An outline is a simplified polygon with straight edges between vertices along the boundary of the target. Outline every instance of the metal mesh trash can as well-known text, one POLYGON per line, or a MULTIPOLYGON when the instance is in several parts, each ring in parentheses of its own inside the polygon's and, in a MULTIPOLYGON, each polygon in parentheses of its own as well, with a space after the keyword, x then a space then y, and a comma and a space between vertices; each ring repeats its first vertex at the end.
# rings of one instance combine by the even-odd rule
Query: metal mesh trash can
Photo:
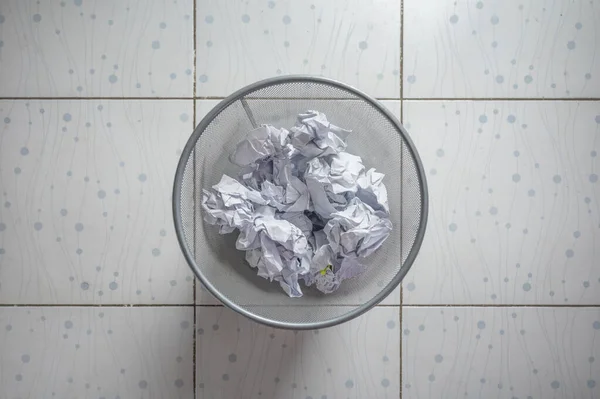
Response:
POLYGON ((173 196, 173 210, 177 237, 187 261, 197 277, 210 292, 228 307, 254 320, 277 328, 310 329, 329 327, 358 316, 377 304, 397 287, 413 263, 422 242, 427 221, 428 201, 427 186, 421 161, 412 142, 398 120, 379 102, 354 88, 326 78, 306 76, 286 76, 264 80, 245 87, 222 101, 199 122, 183 151, 176 172, 173 196), (337 291, 327 296, 307 287, 302 298, 291 298, 284 294, 278 284, 263 279, 246 263, 243 252, 235 248, 236 232, 220 236, 217 227, 204 223, 201 202, 202 188, 208 188, 217 183, 223 174, 237 176, 239 168, 228 161, 229 154, 251 129, 262 124, 288 128, 295 124, 297 115, 309 109, 322 111, 331 123, 353 131, 348 138, 347 152, 362 157, 365 166, 385 174, 384 182, 387 187, 391 221, 394 227, 389 237, 378 251, 363 261, 368 269, 360 276, 344 281, 337 291))

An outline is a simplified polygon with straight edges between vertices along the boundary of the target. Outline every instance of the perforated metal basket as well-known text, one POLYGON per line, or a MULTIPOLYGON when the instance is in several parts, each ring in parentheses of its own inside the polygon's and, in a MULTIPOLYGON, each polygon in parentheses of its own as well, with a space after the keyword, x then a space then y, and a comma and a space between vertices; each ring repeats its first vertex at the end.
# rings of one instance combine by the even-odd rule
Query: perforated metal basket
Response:
POLYGON ((177 236, 188 263, 203 285, 217 298, 230 308, 254 320, 278 328, 303 329, 323 328, 344 322, 361 314, 377 304, 396 288, 411 266, 421 245, 427 220, 428 200, 426 181, 421 161, 408 135, 397 119, 376 100, 347 85, 321 77, 285 76, 257 82, 238 91, 222 101, 199 123, 184 149, 176 172, 173 197, 173 210, 177 236), (344 281, 336 293, 325 295, 313 289, 304 289, 302 298, 289 298, 275 282, 271 283, 257 275, 244 259, 244 253, 235 249, 236 232, 220 236, 217 227, 204 223, 201 207, 201 190, 217 183, 223 174, 237 176, 238 168, 229 162, 228 155, 253 127, 263 124, 289 128, 295 124, 297 115, 309 109, 322 111, 333 124, 354 131, 348 138, 348 152, 362 157, 364 165, 385 174, 384 182, 387 188, 393 231, 380 249, 366 260, 367 271, 358 277, 344 281))

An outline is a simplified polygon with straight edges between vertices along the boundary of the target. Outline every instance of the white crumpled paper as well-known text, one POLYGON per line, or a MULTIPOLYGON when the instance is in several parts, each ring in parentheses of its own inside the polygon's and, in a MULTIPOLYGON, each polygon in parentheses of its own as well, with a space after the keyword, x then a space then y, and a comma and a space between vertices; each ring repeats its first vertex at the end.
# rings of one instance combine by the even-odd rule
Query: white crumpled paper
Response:
POLYGON ((219 233, 224 234, 239 230, 236 249, 246 251, 246 260, 262 277, 279 282, 283 290, 291 297, 302 297, 301 282, 324 293, 335 292, 344 280, 361 274, 366 268, 361 261, 376 251, 387 238, 392 230, 386 188, 383 182, 384 175, 364 166, 360 157, 346 152, 346 137, 352 132, 330 124, 323 113, 311 110, 299 115, 297 124, 289 130, 268 125, 263 125, 249 132, 246 138, 238 144, 230 157, 231 162, 241 167, 238 179, 225 175, 211 190, 203 190, 202 205, 207 223, 219 226, 219 233))

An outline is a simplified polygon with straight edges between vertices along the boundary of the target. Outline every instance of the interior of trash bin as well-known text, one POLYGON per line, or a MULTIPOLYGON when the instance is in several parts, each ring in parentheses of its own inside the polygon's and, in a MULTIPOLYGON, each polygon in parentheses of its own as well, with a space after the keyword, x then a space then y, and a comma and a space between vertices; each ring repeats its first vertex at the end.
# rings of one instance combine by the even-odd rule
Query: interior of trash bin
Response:
POLYGON ((423 178, 419 172, 419 163, 391 114, 382 112, 379 105, 343 88, 316 81, 293 81, 274 83, 224 101, 200 123, 192 139, 190 156, 185 161, 180 188, 181 192, 179 216, 182 223, 184 244, 193 256, 192 267, 201 279, 208 284, 221 300, 236 305, 262 321, 288 324, 315 324, 342 319, 373 300, 379 300, 392 291, 408 269, 407 259, 417 240, 423 216, 423 178), (302 286, 304 295, 300 298, 290 298, 282 291, 277 282, 270 282, 256 275, 257 271, 249 266, 244 259, 245 253, 234 248, 238 233, 220 235, 217 227, 204 223, 201 205, 201 190, 218 183, 224 173, 236 178, 240 169, 228 161, 228 156, 254 125, 269 124, 288 129, 295 124, 297 115, 309 109, 323 112, 332 124, 354 131, 349 135, 347 152, 361 157, 366 168, 374 168, 385 175, 384 182, 387 188, 393 230, 381 248, 364 261, 368 270, 358 277, 344 281, 336 292, 326 295, 312 288, 302 286))

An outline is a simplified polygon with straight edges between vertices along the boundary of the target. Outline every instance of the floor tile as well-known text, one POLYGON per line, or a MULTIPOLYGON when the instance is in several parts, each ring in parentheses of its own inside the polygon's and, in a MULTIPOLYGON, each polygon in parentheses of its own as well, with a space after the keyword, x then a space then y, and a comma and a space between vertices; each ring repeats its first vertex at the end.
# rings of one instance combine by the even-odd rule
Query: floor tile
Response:
POLYGON ((299 332, 276 330, 251 322, 245 318, 225 308, 203 307, 197 309, 197 351, 196 355, 197 375, 197 398, 278 398, 283 397, 294 399, 317 398, 399 398, 399 335, 399 311, 398 307, 375 308, 359 318, 342 325, 322 330, 299 332))
POLYGON ((150 2, 139 0, 120 1, 116 0, 58 1, 9 0, 2 3, 0 23, 0 84, 3 96, 29 97, 34 96, 101 96, 105 97, 138 96, 164 97, 169 96, 193 96, 193 0, 179 0, 175 2, 163 0, 150 2))
POLYGON ((403 321, 402 352, 403 356, 402 397, 406 399, 447 397, 508 398, 595 398, 599 396, 600 382, 600 310, 596 308, 506 308, 502 307, 436 308, 416 308, 404 307, 402 313, 403 321))
POLYGON ((400 98, 400 2, 391 0, 363 3, 358 1, 320 0, 309 2, 283 1, 240 2, 234 3, 215 0, 206 0, 197 9, 197 96, 224 96, 254 81, 283 74, 307 74, 327 76, 350 84, 376 97, 400 98))
POLYGON ((192 307, 146 308, 50 307, 28 308, 24 307, 14 308, 5 307, 0 309, 0 396, 7 398, 33 397, 42 398, 140 398, 147 399, 178 398, 193 399, 193 311, 192 307))
POLYGON ((1 101, 0 104, 0 298, 0 303, 45 304, 122 303, 193 303, 193 275, 182 255, 174 233, 171 203, 173 177, 180 152, 192 130, 193 101, 48 100, 42 101, 1 101))
MULTIPOLYGON (((216 100, 198 100, 196 103, 196 112, 197 122, 199 123, 205 115, 220 102, 216 100)), ((198 281, 196 295, 196 304, 214 304, 219 302, 203 287, 203 285, 198 281)), ((400 119, 400 101, 392 100, 385 100, 381 102, 385 107, 391 111, 393 115, 400 119)), ((383 304, 400 304, 400 287, 399 287, 391 293, 388 297, 383 300, 383 304)), ((319 109, 318 104, 314 108, 319 109)), ((261 279, 257 275, 255 279, 261 279)), ((252 105, 251 99, 249 101, 250 105, 252 105)), ((283 290, 280 294, 284 295, 283 290)), ((371 298, 364 298, 365 300, 371 298)))
POLYGON ((423 246, 413 268, 404 280, 404 303, 447 304, 600 304, 600 271, 597 260, 600 255, 600 187, 597 155, 600 150, 600 102, 528 101, 454 102, 414 101, 404 103, 404 120, 423 160, 429 186, 430 202, 429 222, 423 246))
POLYGON ((536 97, 600 97, 600 59, 594 55, 600 51, 598 24, 600 16, 600 3, 592 1, 565 1, 551 2, 536 0, 526 2, 493 0, 474 1, 432 0, 406 0, 404 6, 404 96, 421 98, 442 97, 536 97))

